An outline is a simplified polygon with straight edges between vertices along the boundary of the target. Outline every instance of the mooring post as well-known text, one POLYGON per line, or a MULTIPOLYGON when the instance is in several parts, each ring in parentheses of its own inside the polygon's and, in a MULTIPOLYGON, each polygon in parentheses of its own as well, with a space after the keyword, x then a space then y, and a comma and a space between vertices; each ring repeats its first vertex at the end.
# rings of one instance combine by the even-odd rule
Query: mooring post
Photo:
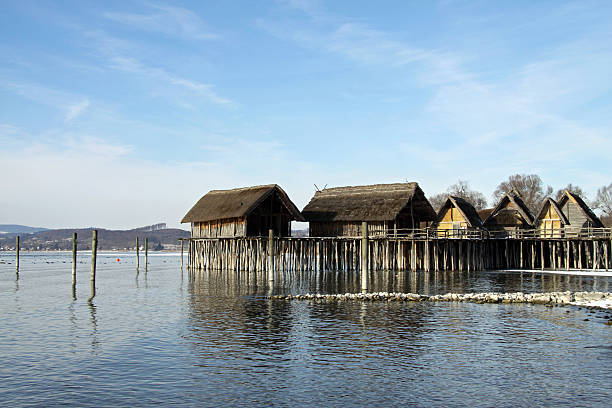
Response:
POLYGON ((185 241, 181 240, 181 269, 183 269, 184 265, 184 260, 183 256, 184 250, 184 242, 185 241))
POLYGON ((275 281, 274 280, 274 250, 273 246, 274 244, 273 240, 274 238, 274 234, 272 229, 269 229, 268 234, 268 280, 271 282, 275 281))
POLYGON ((98 242, 98 230, 93 230, 92 235, 92 242, 91 249, 92 253, 91 264, 91 277, 90 277, 91 295, 90 300, 95 297, 95 291, 96 269, 97 248, 98 242))
POLYGON ((137 264, 137 270, 139 267, 139 238, 137 235, 136 240, 136 248, 137 264))
POLYGON ((145 238, 145 271, 149 270, 148 269, 148 238, 145 238))
POLYGON ((72 280, 73 286, 76 285, 76 277, 77 249, 77 233, 75 232, 73 233, 72 258, 72 280))
POLYGON ((361 255, 361 289, 364 293, 368 291, 368 272, 369 268, 368 249, 368 227, 367 222, 362 222, 362 232, 361 255))
POLYGON ((18 275, 19 271, 19 266, 20 258, 19 260, 20 254, 20 236, 17 236, 16 239, 16 272, 18 275))

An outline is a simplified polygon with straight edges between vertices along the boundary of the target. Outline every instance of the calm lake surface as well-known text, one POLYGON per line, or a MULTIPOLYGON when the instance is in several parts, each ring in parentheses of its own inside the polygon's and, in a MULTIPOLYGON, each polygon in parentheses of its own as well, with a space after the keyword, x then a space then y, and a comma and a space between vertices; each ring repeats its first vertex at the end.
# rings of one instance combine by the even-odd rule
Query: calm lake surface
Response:
MULTIPOLYGON (((0 253, 0 406, 148 406, 152 404, 190 406, 386 406, 404 404, 411 406, 609 406, 612 399, 612 327, 605 324, 608 313, 570 307, 504 304, 359 302, 315 303, 304 301, 272 301, 261 298, 266 294, 319 292, 324 293, 358 292, 358 277, 337 272, 320 276, 299 274, 279 279, 271 290, 263 276, 210 273, 192 274, 180 269, 180 255, 150 255, 148 271, 137 271, 134 254, 99 253, 96 297, 89 303, 89 253, 79 253, 76 299, 71 294, 71 254, 22 253, 19 279, 15 275, 14 253, 0 253)), ((534 273, 393 273, 379 273, 371 290, 415 292, 430 294, 453 292, 595 290, 612 291, 612 278, 563 276, 534 273)))

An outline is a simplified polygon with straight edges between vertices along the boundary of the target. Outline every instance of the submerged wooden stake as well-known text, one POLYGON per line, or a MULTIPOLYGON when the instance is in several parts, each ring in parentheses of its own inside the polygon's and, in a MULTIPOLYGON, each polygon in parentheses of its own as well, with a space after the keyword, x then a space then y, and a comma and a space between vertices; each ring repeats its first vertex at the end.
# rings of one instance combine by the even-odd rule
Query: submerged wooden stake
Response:
POLYGON ((368 292, 368 266, 369 262, 368 257, 368 227, 367 222, 362 222, 362 231, 361 254, 361 288, 362 292, 368 292))
POLYGON ((148 238, 145 238, 145 271, 149 270, 148 269, 148 238))
POLYGON ((19 261, 20 249, 20 236, 17 236, 16 239, 16 272, 18 275, 19 271, 19 265, 20 259, 19 261))
POLYGON ((76 267, 77 259, 77 234, 75 231, 73 234, 72 256, 72 281, 73 285, 76 285, 76 271, 77 265, 76 267))
POLYGON ((269 228, 268 235, 268 280, 271 282, 275 281, 274 280, 274 253, 273 243, 274 245, 273 238, 273 230, 269 228))
POLYGON ((184 249, 184 242, 185 241, 181 240, 181 269, 183 269, 184 263, 183 255, 184 249))
POLYGON ((96 269, 97 248, 98 242, 98 230, 93 230, 92 235, 92 243, 91 248, 92 252, 91 265, 91 277, 90 277, 91 295, 90 300, 95 297, 95 291, 96 269))
POLYGON ((137 270, 139 267, 139 238, 137 235, 136 240, 136 248, 137 264, 137 270))

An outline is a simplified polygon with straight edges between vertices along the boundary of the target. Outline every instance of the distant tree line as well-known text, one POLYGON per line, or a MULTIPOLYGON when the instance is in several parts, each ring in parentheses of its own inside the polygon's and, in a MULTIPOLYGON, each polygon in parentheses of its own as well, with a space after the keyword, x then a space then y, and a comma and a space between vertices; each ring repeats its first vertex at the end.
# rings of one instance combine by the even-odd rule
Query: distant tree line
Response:
MULTIPOLYGON (((540 176, 533 174, 514 174, 497 186, 492 195, 492 206, 496 205, 507 193, 514 191, 519 194, 524 202, 534 214, 538 213, 547 197, 554 197, 556 201, 560 200, 566 190, 579 196, 593 208, 601 213, 601 218, 605 226, 612 226, 612 183, 598 189, 595 200, 589 201, 583 189, 570 183, 566 187, 554 191, 551 186, 545 186, 540 176)), ((441 193, 430 196, 429 201, 437 212, 442 207, 448 195, 459 197, 469 202, 478 210, 487 208, 488 204, 484 194, 471 188, 468 182, 464 180, 458 180, 458 182, 448 187, 445 193, 441 193)))

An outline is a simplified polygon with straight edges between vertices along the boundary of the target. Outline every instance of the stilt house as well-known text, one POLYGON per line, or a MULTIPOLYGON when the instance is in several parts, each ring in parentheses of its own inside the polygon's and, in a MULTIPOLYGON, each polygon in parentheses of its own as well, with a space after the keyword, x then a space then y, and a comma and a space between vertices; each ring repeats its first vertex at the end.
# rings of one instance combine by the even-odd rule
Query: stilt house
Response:
POLYGON ((534 223, 535 227, 539 232, 540 236, 545 237, 562 237, 562 229, 569 225, 569 221, 555 200, 549 197, 545 201, 534 223))
POLYGON ((558 203, 561 210, 567 219, 569 225, 565 228, 574 231, 582 231, 594 228, 604 228, 603 224, 600 219, 596 216, 587 204, 577 195, 565 189, 564 194, 558 203))
POLYGON ((191 223, 191 238, 241 237, 250 236, 267 236, 269 229, 273 230, 275 236, 290 236, 291 230, 291 221, 305 221, 299 211, 280 186, 274 184, 225 190, 213 190, 204 195, 189 211, 182 220, 182 223, 191 223))
POLYGON ((483 224, 476 210, 472 204, 462 198, 449 195, 443 205, 438 212, 436 226, 439 233, 447 233, 453 235, 458 235, 463 231, 479 229, 483 224))
POLYGON ((511 191, 504 196, 482 224, 487 230, 494 231, 513 231, 533 228, 534 216, 516 191, 511 191))
POLYGON ((437 215, 417 183, 411 183, 383 184, 360 186, 355 186, 331 188, 317 191, 307 206, 303 209, 302 214, 309 223, 309 236, 361 236, 361 222, 368 222, 369 235, 397 235, 402 229, 423 228, 435 222, 437 215))

